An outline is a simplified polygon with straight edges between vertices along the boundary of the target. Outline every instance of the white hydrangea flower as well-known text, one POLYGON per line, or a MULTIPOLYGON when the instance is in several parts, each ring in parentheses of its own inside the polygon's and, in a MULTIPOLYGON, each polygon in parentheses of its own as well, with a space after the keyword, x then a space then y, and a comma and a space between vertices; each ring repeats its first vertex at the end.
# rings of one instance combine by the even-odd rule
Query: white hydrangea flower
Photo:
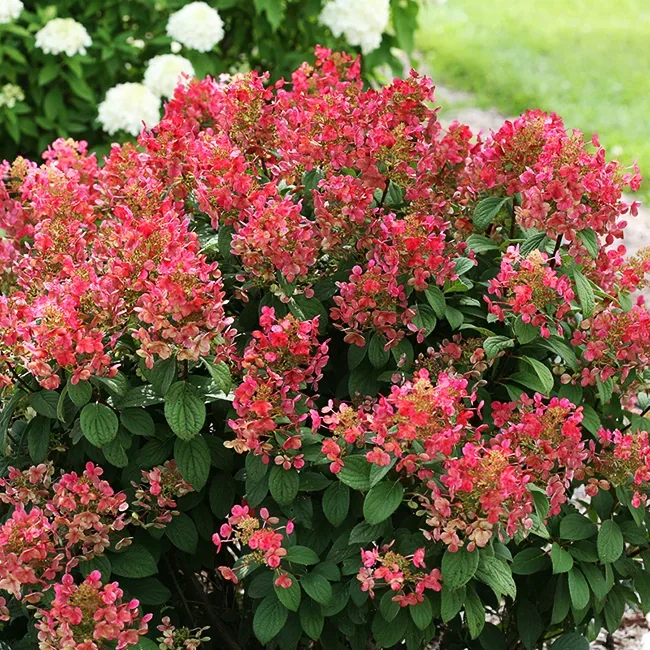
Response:
POLYGON ((121 83, 109 89, 104 100, 98 107, 98 120, 106 132, 112 135, 121 130, 135 136, 139 134, 143 127, 143 123, 148 127, 153 127, 159 122, 161 101, 151 90, 141 83, 121 83))
POLYGON ((388 26, 390 18, 390 0, 329 0, 323 8, 319 17, 319 22, 329 28, 335 37, 343 36, 351 45, 359 46, 365 55, 380 47, 383 33, 388 26))
POLYGON ((79 54, 86 55, 86 48, 92 45, 92 41, 87 31, 83 25, 71 18, 56 18, 51 20, 40 30, 36 33, 35 44, 47 54, 52 54, 57 55, 63 53, 70 57, 79 54))
POLYGON ((0 0, 0 24, 6 24, 18 18, 24 7, 22 0, 0 0))
POLYGON ((167 25, 167 34, 176 41, 189 48, 204 52, 212 50, 224 37, 223 21, 217 11, 204 2, 191 2, 170 16, 167 25))
POLYGON ((6 106, 10 109, 14 107, 16 103, 24 100, 25 96, 21 87, 14 84, 8 83, 0 88, 0 106, 6 106))
POLYGON ((144 76, 144 85, 157 95, 162 97, 171 98, 177 85, 181 79, 181 74, 186 74, 193 77, 195 73, 192 63, 187 58, 173 54, 164 54, 153 57, 148 63, 144 76))

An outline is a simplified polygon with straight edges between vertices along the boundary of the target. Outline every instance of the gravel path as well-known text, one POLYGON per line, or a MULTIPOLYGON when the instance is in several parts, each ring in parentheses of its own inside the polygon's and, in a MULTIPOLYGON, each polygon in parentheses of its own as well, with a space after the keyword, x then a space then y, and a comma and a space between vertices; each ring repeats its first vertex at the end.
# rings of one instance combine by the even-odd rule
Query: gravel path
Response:
MULTIPOLYGON (((507 117, 494 108, 486 110, 474 106, 472 94, 436 85, 436 101, 445 109, 440 121, 447 123, 456 120, 470 126, 474 132, 497 130, 507 117)), ((609 637, 603 632, 591 646, 592 650, 650 650, 650 614, 647 618, 639 612, 630 611, 624 619, 621 628, 609 637)), ((635 254, 639 249, 650 245, 650 209, 641 208, 637 217, 629 217, 624 240, 629 255, 635 254)))

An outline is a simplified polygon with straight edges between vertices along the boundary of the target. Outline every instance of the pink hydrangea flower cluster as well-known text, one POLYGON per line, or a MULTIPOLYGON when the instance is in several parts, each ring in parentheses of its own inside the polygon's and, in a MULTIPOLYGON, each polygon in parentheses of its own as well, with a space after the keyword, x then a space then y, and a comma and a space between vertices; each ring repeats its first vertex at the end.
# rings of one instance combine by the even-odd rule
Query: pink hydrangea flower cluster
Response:
POLYGON ((126 524, 127 501, 124 493, 116 493, 107 481, 101 479, 102 469, 89 462, 81 476, 74 472, 66 473, 53 483, 51 466, 43 465, 21 472, 11 467, 8 479, 2 479, 0 500, 13 506, 13 512, 0 529, 0 587, 18 598, 24 597, 29 601, 36 601, 59 575, 79 563, 105 551, 112 542, 110 535, 123 530, 126 524))
POLYGON ((123 593, 117 582, 102 585, 100 571, 92 571, 82 584, 76 584, 71 574, 65 574, 54 587, 55 597, 46 608, 39 609, 37 615, 39 619, 37 624, 39 645, 40 650, 103 650, 107 643, 115 642, 115 650, 121 650, 136 645, 142 635, 146 634, 152 614, 139 615, 139 600, 122 601, 123 593))
MULTIPOLYGON (((270 515, 266 508, 260 508, 258 517, 253 510, 244 504, 234 506, 227 520, 221 527, 218 533, 213 534, 212 540, 219 552, 224 543, 232 543, 240 550, 247 545, 251 552, 243 556, 240 568, 252 563, 258 563, 263 564, 273 569, 279 569, 282 559, 287 555, 287 550, 281 546, 286 536, 290 536, 294 529, 293 521, 288 521, 285 526, 279 526, 279 518, 270 515)), ((238 584, 239 578, 235 570, 221 565, 218 569, 225 579, 238 584)), ((290 587, 292 583, 289 576, 278 571, 278 585, 286 588, 290 587)))
POLYGON ((554 113, 548 114, 538 111, 528 111, 512 122, 507 121, 501 129, 493 134, 477 157, 476 173, 489 191, 501 186, 509 194, 522 193, 521 205, 516 208, 517 222, 525 228, 534 228, 552 238, 563 237, 572 243, 576 252, 585 251, 577 234, 589 228, 596 234, 604 236, 607 244, 622 236, 622 228, 626 225, 621 216, 629 212, 635 215, 638 204, 628 205, 620 199, 625 188, 638 189, 641 179, 638 169, 626 173, 617 162, 606 162, 604 150, 594 136, 592 144, 596 149, 595 154, 589 151, 581 133, 577 131, 567 133, 561 118, 554 113))
POLYGON ((33 244, 26 248, 16 243, 12 266, 11 289, 0 299, 0 335, 3 345, 3 359, 19 363, 33 373, 45 388, 56 389, 60 384, 59 368, 71 372, 73 384, 94 375, 115 375, 118 363, 112 352, 118 338, 127 333, 140 343, 137 351, 151 367, 155 358, 166 358, 175 353, 179 358, 193 360, 226 346, 232 335, 223 308, 224 294, 216 264, 209 264, 199 252, 199 244, 180 205, 165 193, 161 181, 138 172, 137 187, 117 188, 115 175, 119 173, 120 183, 142 165, 135 150, 116 151, 102 171, 93 157, 87 157, 83 147, 70 153, 71 145, 57 143, 42 167, 28 166, 20 183, 6 179, 1 188, 21 200, 0 212, 0 225, 17 218, 16 209, 33 216, 33 244))
POLYGON ((601 428, 598 432, 598 438, 602 445, 602 450, 597 458, 596 467, 598 471, 604 478, 599 481, 591 478, 586 492, 593 496, 601 489, 608 489, 612 485, 616 487, 627 487, 631 485, 634 489, 632 504, 636 507, 640 507, 647 502, 647 495, 645 491, 650 485, 650 441, 648 432, 641 430, 634 432, 615 430, 611 431, 601 428))
POLYGON ((226 443, 240 453, 250 451, 260 456, 265 463, 273 462, 288 469, 292 467, 299 469, 305 464, 302 453, 301 426, 308 416, 312 400, 303 391, 309 387, 316 388, 328 359, 328 344, 318 340, 318 318, 302 321, 290 314, 281 318, 276 317, 274 308, 263 307, 260 319, 261 330, 255 330, 241 360, 241 366, 244 373, 243 382, 235 389, 233 405, 239 417, 228 421, 237 438, 226 443))
POLYGON ((570 302, 576 297, 567 275, 560 276, 553 268, 546 254, 539 251, 534 251, 525 257, 521 255, 518 247, 509 247, 502 259, 500 273, 489 282, 488 292, 496 297, 495 301, 485 297, 489 307, 489 311, 503 321, 508 312, 521 316, 523 322, 539 328, 542 337, 550 338, 552 328, 556 332, 562 319, 571 309, 570 302))
POLYGON ((442 589, 440 569, 428 570, 425 561, 425 548, 419 548, 411 555, 405 556, 391 549, 391 544, 379 548, 375 547, 370 550, 361 550, 362 565, 357 576, 362 592, 368 592, 371 598, 375 597, 374 589, 387 586, 395 594, 391 599, 402 607, 415 606, 423 602, 426 589, 438 592, 442 589))
POLYGON ((356 445, 370 449, 366 454, 367 461, 383 468, 396 460, 395 469, 408 475, 416 474, 422 481, 432 477, 433 473, 425 464, 452 454, 455 447, 463 440, 471 440, 480 435, 482 428, 469 424, 476 412, 465 405, 474 399, 468 392, 468 383, 466 379, 449 374, 442 373, 433 381, 427 369, 423 368, 415 373, 413 379, 392 387, 389 396, 380 396, 370 412, 363 406, 356 410, 343 404, 338 411, 332 411, 331 406, 325 409, 323 421, 333 435, 322 442, 323 453, 331 460, 330 470, 337 472, 344 466, 346 453, 356 445))
POLYGON ((142 481, 141 485, 133 484, 136 489, 132 518, 133 522, 146 527, 163 528, 179 513, 176 509, 178 499, 193 491, 192 486, 184 480, 178 468, 175 460, 171 460, 148 471, 142 471, 142 481))

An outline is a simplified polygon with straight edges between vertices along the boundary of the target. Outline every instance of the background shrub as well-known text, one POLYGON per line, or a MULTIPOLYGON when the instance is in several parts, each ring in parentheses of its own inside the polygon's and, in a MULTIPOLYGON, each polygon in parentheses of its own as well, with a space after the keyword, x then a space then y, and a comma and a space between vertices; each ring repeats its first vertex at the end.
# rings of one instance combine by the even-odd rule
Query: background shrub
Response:
POLYGON ((116 146, 102 168, 80 143, 57 140, 41 168, 22 159, 3 166, 0 198, 5 292, 0 304, 3 397, 0 564, 2 638, 14 650, 36 646, 44 650, 84 643, 85 648, 164 647, 204 648, 425 648, 435 638, 443 648, 586 650, 601 628, 616 629, 627 605, 649 611, 647 490, 650 468, 648 373, 650 314, 630 293, 646 285, 647 253, 626 262, 620 244, 622 216, 637 209, 621 200, 624 187, 638 188, 639 174, 607 160, 598 143, 566 130, 558 116, 530 111, 479 144, 461 123, 444 130, 437 121, 431 81, 415 74, 378 90, 363 91, 358 61, 319 49, 316 66, 301 65, 289 86, 269 88, 256 73, 222 84, 209 80, 178 88, 159 127, 140 135, 139 145, 116 146))
MULTIPOLYGON (((92 0, 81 3, 70 0, 59 0, 50 4, 25 0, 23 9, 20 0, 7 0, 6 6, 0 10, 0 127, 10 137, 3 140, 0 157, 10 159, 20 154, 36 159, 56 137, 83 137, 91 146, 105 152, 116 137, 124 139, 127 134, 108 135, 97 122, 98 106, 110 88, 123 83, 142 83, 149 61, 158 55, 174 53, 187 59, 199 77, 250 69, 271 70, 274 79, 287 75, 301 62, 309 57, 316 43, 359 52, 363 43, 379 29, 376 43, 363 51, 367 56, 364 66, 368 76, 380 64, 398 64, 390 50, 395 47, 411 51, 418 4, 413 0, 390 0, 390 21, 382 23, 381 16, 389 17, 389 0, 377 0, 367 3, 344 3, 350 16, 339 7, 333 7, 334 22, 326 19, 325 23, 347 29, 336 36, 318 20, 325 4, 319 0, 216 0, 208 4, 217 11, 223 24, 223 36, 216 45, 206 42, 207 50, 173 44, 167 32, 169 17, 191 3, 184 0, 160 0, 148 2, 111 0, 92 0), (70 42, 70 35, 61 38, 59 30, 40 39, 36 35, 53 19, 75 19, 87 32, 85 52, 53 53, 43 43, 70 42), (367 13, 380 16, 380 23, 369 23, 367 13)), ((207 21, 191 18, 181 27, 192 30, 207 21)), ((138 133, 142 118, 152 116, 152 110, 136 113, 138 133)), ((131 94, 127 100, 117 99, 118 105, 133 104, 139 100, 131 94)))

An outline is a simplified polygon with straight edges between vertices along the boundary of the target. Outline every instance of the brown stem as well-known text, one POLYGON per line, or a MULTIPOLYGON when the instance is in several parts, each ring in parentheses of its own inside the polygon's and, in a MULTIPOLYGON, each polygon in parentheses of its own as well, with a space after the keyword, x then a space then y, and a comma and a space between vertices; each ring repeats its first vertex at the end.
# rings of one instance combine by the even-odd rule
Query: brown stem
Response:
POLYGON ((7 362, 6 364, 8 368, 10 373, 19 384, 23 387, 29 392, 34 392, 32 388, 18 375, 16 371, 11 364, 7 362))
POLYGON ((388 192, 390 183, 390 179, 387 178, 386 181, 385 187, 382 194, 381 198, 378 204, 378 208, 382 208, 388 192))
POLYGON ((176 590, 182 602, 190 620, 192 624, 192 627, 197 627, 192 611, 187 601, 179 583, 176 575, 176 571, 169 560, 168 558, 166 562, 176 590))
POLYGON ((197 595, 203 602, 205 606, 207 614, 213 627, 218 631, 220 640, 228 647, 232 650, 241 650, 241 647, 232 636, 229 629, 225 626, 223 622, 213 610, 211 603, 203 587, 194 574, 192 574, 192 584, 197 595))
POLYGON ((555 268, 557 261, 556 256, 560 249, 562 241, 563 236, 559 235, 556 240, 556 241, 553 253, 552 258, 550 261, 549 266, 551 268, 555 268))

